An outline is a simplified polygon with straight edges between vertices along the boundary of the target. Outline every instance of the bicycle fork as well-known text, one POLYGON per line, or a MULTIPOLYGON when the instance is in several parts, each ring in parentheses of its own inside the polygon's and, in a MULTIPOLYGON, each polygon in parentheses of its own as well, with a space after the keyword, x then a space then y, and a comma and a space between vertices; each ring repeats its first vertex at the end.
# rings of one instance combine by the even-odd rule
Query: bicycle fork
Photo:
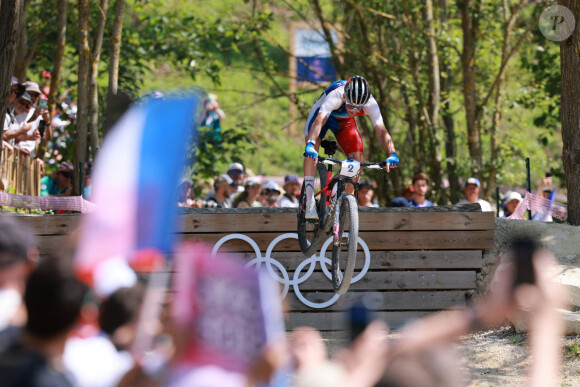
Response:
MULTIPOLYGON (((339 247, 340 247, 340 213, 340 209, 343 195, 341 195, 338 199, 336 203, 334 220, 333 225, 333 245, 339 247)), ((338 184, 334 186, 333 193, 335 196, 336 194, 335 189, 338 185, 338 184)))

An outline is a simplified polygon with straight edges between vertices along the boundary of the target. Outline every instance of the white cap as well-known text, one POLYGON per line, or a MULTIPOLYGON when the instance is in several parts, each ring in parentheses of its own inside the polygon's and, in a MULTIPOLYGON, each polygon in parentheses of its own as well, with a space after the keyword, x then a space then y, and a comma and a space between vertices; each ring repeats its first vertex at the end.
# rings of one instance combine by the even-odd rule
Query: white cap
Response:
POLYGON ((228 166, 227 172, 230 172, 232 170, 239 170, 243 172, 244 170, 244 168, 242 164, 238 163, 233 163, 228 166))
POLYGON ((261 182, 258 178, 254 177, 249 177, 245 180, 244 185, 246 186, 250 186, 257 185, 261 184, 261 182))
POLYGON ((506 198, 505 203, 507 203, 515 199, 517 199, 519 203, 520 202, 524 199, 522 197, 518 192, 512 191, 511 191, 506 194, 506 198))
POLYGON ((232 178, 227 174, 223 174, 219 175, 219 176, 225 179, 228 185, 231 185, 233 182, 232 178))
POLYGON ((267 180, 262 186, 263 189, 267 189, 274 190, 280 192, 281 192, 279 185, 275 182, 271 180, 267 180))

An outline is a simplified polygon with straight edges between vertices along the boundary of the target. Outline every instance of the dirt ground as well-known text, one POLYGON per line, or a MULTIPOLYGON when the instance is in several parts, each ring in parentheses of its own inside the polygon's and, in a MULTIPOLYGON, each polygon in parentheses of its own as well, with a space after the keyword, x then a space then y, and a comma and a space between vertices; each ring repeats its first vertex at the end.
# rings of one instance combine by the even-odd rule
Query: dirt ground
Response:
MULTIPOLYGON (((527 368, 530 363, 530 359, 527 354, 527 334, 518 334, 512 327, 506 326, 498 329, 478 332, 465 337, 456 346, 457 352, 471 380, 467 385, 480 387, 497 386, 513 387, 525 385, 527 368)), ((563 360, 560 381, 553 386, 580 386, 580 336, 567 336, 562 341, 563 360)))

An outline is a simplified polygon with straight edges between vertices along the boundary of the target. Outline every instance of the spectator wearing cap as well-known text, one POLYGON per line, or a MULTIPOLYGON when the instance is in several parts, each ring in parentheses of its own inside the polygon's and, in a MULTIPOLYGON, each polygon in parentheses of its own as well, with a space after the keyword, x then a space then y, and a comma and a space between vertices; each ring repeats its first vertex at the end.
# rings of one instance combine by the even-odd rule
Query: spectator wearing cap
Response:
MULTIPOLYGON (((26 133, 30 129, 31 125, 21 125, 16 118, 15 112, 15 108, 18 102, 17 102, 24 92, 24 85, 20 84, 16 77, 12 77, 9 99, 9 105, 6 112, 4 124, 3 140, 8 142, 13 146, 16 138, 26 133)), ((32 103, 30 98, 28 95, 28 104, 32 103)), ((19 110, 23 108, 18 106, 19 110)))
MULTIPOLYGON (((51 118, 47 109, 37 105, 42 92, 37 82, 28 81, 24 83, 26 91, 31 97, 31 108, 25 122, 32 124, 32 128, 27 132, 31 135, 33 131, 38 129, 41 121, 44 121, 45 126, 44 133, 44 138, 48 140, 52 137, 51 124, 51 118)), ((35 150, 37 141, 35 138, 34 140, 24 140, 17 143, 17 146, 33 156, 35 150)))
POLYGON ((475 177, 471 177, 466 180, 464 187, 464 191, 466 198, 458 202, 457 205, 460 205, 472 203, 479 203, 481 207, 482 212, 489 212, 493 211, 489 202, 479 198, 479 195, 481 191, 481 185, 479 180, 475 177))
POLYGON ((401 196, 399 197, 394 198, 391 202, 391 207, 412 207, 411 201, 414 197, 414 189, 412 185, 411 185, 407 187, 405 187, 402 191, 401 196))
POLYGON ((233 181, 233 186, 236 187, 236 191, 233 191, 238 193, 243 192, 244 188, 243 189, 242 183, 244 180, 244 168, 242 164, 236 162, 228 165, 227 173, 233 181))
MULTIPOLYGON (((28 123, 27 119, 30 113, 32 104, 32 100, 28 92, 23 92, 15 101, 13 104, 13 111, 18 127, 18 134, 12 132, 8 134, 8 140, 12 140, 14 145, 20 148, 19 144, 28 141, 34 142, 35 144, 36 139, 40 137, 38 130, 35 130, 33 124, 28 123)), ((22 149, 23 153, 30 154, 29 149, 22 149)))
POLYGON ((414 192, 414 197, 410 201, 412 207, 431 207, 435 204, 425 198, 427 194, 429 189, 429 182, 426 176, 422 174, 418 174, 413 177, 412 185, 414 192))
POLYGON ((260 195, 261 191, 261 183, 256 177, 250 177, 246 179, 244 184, 245 190, 237 195, 233 200, 232 205, 233 208, 256 207, 262 207, 262 204, 257 200, 260 195))
POLYGON ((368 181, 362 181, 359 183, 358 194, 358 203, 359 207, 379 207, 373 203, 374 193, 375 190, 373 185, 368 181))
POLYGON ((298 208, 299 204, 298 196, 300 193, 300 183, 297 174, 290 174, 285 176, 283 188, 285 192, 281 199, 279 200, 278 205, 280 207, 285 207, 298 208))
POLYGON ((275 208, 278 207, 278 201, 281 191, 279 185, 275 182, 271 180, 267 180, 262 186, 260 196, 261 200, 258 200, 262 203, 263 207, 275 208))
POLYGON ((506 218, 512 215, 517 207, 523 199, 521 195, 517 192, 513 191, 509 191, 505 196, 504 202, 505 204, 505 210, 501 216, 502 217, 506 218))
POLYGON ((57 171, 50 175, 46 175, 41 178, 41 197, 46 196, 70 196, 72 193, 73 165, 67 162, 63 162, 60 166, 57 171))
POLYGON ((216 203, 216 208, 231 208, 232 204, 230 199, 233 191, 232 185, 233 181, 228 174, 222 174, 214 179, 213 188, 214 186, 214 192, 204 199, 206 200, 204 201, 216 203))

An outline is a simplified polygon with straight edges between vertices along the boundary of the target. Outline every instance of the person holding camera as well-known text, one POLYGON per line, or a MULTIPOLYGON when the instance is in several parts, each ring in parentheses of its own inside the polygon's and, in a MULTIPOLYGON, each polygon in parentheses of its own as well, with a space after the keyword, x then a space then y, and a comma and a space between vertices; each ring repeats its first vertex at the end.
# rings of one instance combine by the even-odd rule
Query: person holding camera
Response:
MULTIPOLYGON (((31 125, 22 126, 16 118, 15 107, 18 103, 18 99, 23 95, 25 88, 18 80, 16 77, 12 77, 12 79, 9 97, 9 105, 6 112, 4 123, 3 140, 7 142, 11 145, 14 145, 16 138, 26 133, 30 129, 31 125)), ((31 103, 30 97, 28 96, 28 103, 31 103)))
MULTIPOLYGON (((28 114, 26 119, 26 123, 30 123, 31 127, 27 133, 29 135, 33 134, 35 130, 38 130, 40 138, 50 139, 51 134, 50 115, 46 107, 47 100, 44 98, 40 98, 42 93, 39 86, 36 82, 28 81, 24 83, 26 92, 30 95, 31 101, 31 106, 35 109, 29 109, 28 114)), ((38 137, 34 139, 25 139, 20 141, 15 145, 26 153, 32 156, 35 150, 38 137)))
MULTIPOLYGON (((24 141, 36 141, 36 139, 40 137, 39 130, 34 129, 33 125, 26 121, 31 109, 32 101, 31 97, 25 90, 21 95, 17 95, 12 105, 14 118, 16 124, 11 131, 7 132, 3 138, 4 140, 8 140, 11 145, 14 145, 19 148, 18 144, 24 141)), ((29 152, 22 150, 26 154, 30 154, 29 152)))

